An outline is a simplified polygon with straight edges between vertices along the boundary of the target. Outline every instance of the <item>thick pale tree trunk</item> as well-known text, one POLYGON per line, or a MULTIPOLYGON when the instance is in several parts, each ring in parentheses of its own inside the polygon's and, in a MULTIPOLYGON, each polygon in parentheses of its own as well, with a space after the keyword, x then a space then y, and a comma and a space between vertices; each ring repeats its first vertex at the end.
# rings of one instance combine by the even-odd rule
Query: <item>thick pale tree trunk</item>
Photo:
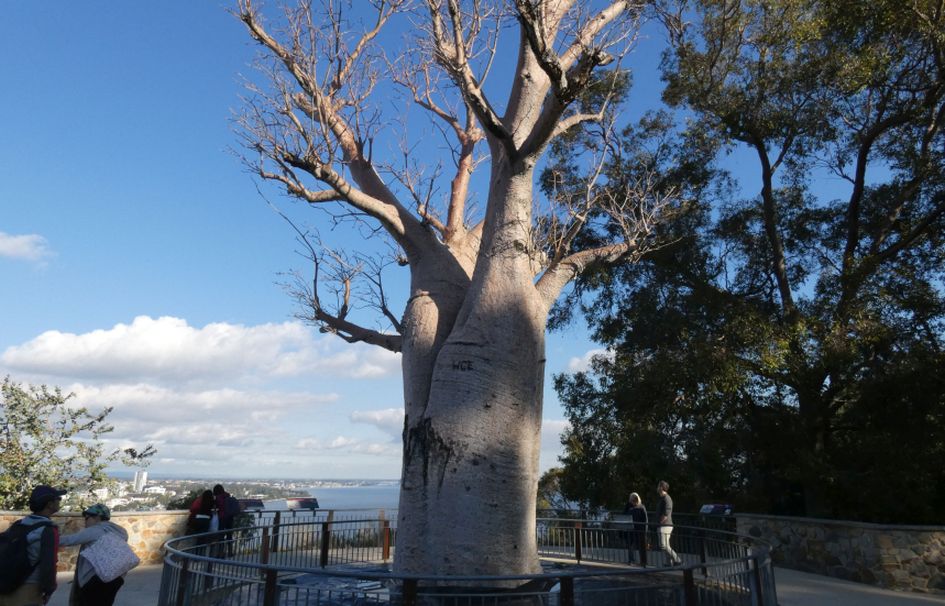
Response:
POLYGON ((503 197, 487 224, 475 272, 443 345, 436 350, 429 374, 422 368, 424 359, 405 345, 404 372, 407 403, 404 438, 404 461, 395 563, 395 569, 402 573, 470 575, 534 573, 539 571, 535 533, 535 513, 541 419, 546 309, 536 291, 525 248, 531 192, 531 173, 513 178, 501 177, 493 182, 492 195, 503 197))
MULTIPOLYGON (((534 166, 552 140, 582 123, 608 121, 608 102, 593 110, 569 106, 592 83, 590 72, 614 60, 607 48, 625 45, 620 16, 630 12, 631 2, 579 3, 574 0, 517 1, 513 3, 417 2, 418 14, 429 18, 420 47, 405 49, 405 61, 387 61, 391 81, 407 90, 444 130, 457 136, 457 163, 445 214, 437 211, 439 169, 426 172, 406 161, 394 188, 383 175, 401 161, 374 164, 372 142, 386 120, 374 117, 372 90, 383 73, 378 33, 389 19, 412 10, 412 2, 352 3, 374 5, 376 21, 349 35, 348 4, 326 3, 317 19, 307 4, 291 14, 282 40, 269 34, 254 0, 238 0, 240 18, 282 71, 272 75, 273 90, 253 99, 241 123, 259 176, 283 185, 289 194, 314 205, 340 202, 352 218, 371 217, 402 250, 410 266, 411 290, 403 317, 397 322, 380 291, 377 303, 398 334, 364 328, 348 318, 348 299, 332 313, 318 298, 319 263, 331 263, 310 246, 316 271, 313 287, 302 292, 313 321, 349 341, 370 343, 402 353, 405 410, 404 455, 395 569, 421 575, 481 575, 531 573, 539 571, 534 522, 544 366, 544 334, 548 308, 565 284, 591 262, 615 261, 628 251, 636 234, 624 234, 626 240, 587 250, 571 250, 597 196, 581 201, 555 200, 551 233, 532 233, 534 166), (484 83, 493 61, 509 59, 499 48, 500 30, 516 22, 520 27, 517 61, 505 104, 492 103, 484 83), (476 149, 479 141, 488 143, 491 168, 485 216, 466 212, 471 173, 478 163, 476 149), (444 76, 459 95, 444 95, 444 76), (514 12, 496 20, 491 33, 487 24, 508 8, 514 12), (534 248, 549 254, 539 262, 534 248)), ((624 213, 622 201, 604 214, 624 213)), ((344 293, 350 295, 350 278, 344 277, 344 293)))

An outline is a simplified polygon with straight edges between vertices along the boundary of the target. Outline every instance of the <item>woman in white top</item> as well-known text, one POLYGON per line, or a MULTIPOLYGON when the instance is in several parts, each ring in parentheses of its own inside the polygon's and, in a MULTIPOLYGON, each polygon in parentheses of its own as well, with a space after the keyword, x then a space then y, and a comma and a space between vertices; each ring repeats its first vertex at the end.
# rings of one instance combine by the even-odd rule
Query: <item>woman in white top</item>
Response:
POLYGON ((127 542, 128 534, 125 529, 110 521, 110 511, 104 504, 95 504, 82 511, 86 527, 79 532, 61 537, 59 542, 60 546, 81 545, 70 600, 70 606, 112 606, 117 593, 124 582, 123 578, 119 577, 109 582, 104 582, 98 577, 95 569, 89 561, 82 556, 82 551, 107 534, 112 533, 127 542))

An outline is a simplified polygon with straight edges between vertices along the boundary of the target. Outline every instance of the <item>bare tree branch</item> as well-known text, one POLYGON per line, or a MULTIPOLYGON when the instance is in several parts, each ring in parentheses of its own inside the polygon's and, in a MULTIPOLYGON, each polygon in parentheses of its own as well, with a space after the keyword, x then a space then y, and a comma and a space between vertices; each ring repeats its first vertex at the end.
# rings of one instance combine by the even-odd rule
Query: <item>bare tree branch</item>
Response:
MULTIPOLYGON (((622 16, 630 15, 631 3, 623 0, 614 3, 578 27, 570 47, 560 58, 553 47, 555 32, 559 24, 555 21, 553 25, 547 24, 546 9, 530 0, 516 0, 522 30, 533 54, 550 81, 553 96, 544 103, 534 127, 519 150, 526 157, 540 152, 549 141, 580 122, 602 119, 611 96, 607 96, 601 109, 595 114, 585 113, 563 118, 568 108, 582 92, 586 91, 597 68, 611 64, 629 50, 635 35, 635 28, 624 28, 615 39, 596 39, 606 27, 622 16), (606 50, 621 42, 625 43, 616 57, 606 50)), ((619 85, 615 69, 613 84, 614 91, 619 85)))
POLYGON ((631 8, 632 3, 626 0, 615 1, 581 27, 567 51, 560 58, 553 47, 557 26, 557 20, 549 25, 543 5, 539 5, 531 0, 515 0, 522 29, 539 64, 549 78, 556 97, 562 106, 567 106, 584 89, 594 69, 612 62, 614 58, 604 49, 610 45, 594 40, 603 30, 631 8))
POLYGON ((546 235, 547 247, 553 252, 547 268, 535 284, 542 298, 550 308, 566 284, 590 266, 599 263, 614 263, 620 260, 637 259, 647 252, 664 245, 651 240, 651 235, 657 223, 666 213, 669 207, 679 202, 681 192, 673 187, 660 189, 657 185, 657 175, 649 170, 643 177, 628 182, 622 189, 615 191, 612 186, 603 191, 597 191, 594 185, 602 169, 602 162, 589 181, 585 195, 571 211, 571 223, 551 228, 546 235), (573 251, 572 244, 577 235, 584 229, 592 213, 603 213, 610 224, 616 226, 624 238, 620 241, 585 250, 573 251))
MULTIPOLYGON (((449 127, 457 142, 452 146, 456 161, 456 170, 452 180, 446 215, 447 219, 445 225, 430 213, 428 203, 418 204, 418 208, 422 209, 421 216, 437 228, 446 243, 455 242, 465 234, 465 206, 470 178, 474 170, 475 160, 474 154, 477 143, 484 138, 484 134, 476 124, 473 111, 469 104, 465 103, 466 117, 463 122, 454 112, 443 107, 434 99, 433 91, 435 87, 428 63, 416 66, 406 65, 394 73, 393 80, 409 92, 415 104, 427 111, 449 127)), ((415 193, 416 189, 410 186, 410 192, 415 193)), ((406 177, 400 177, 401 182, 407 181, 406 177)))
MULTIPOLYGON (((345 35, 338 17, 331 10, 329 21, 332 63, 339 66, 324 87, 318 82, 316 66, 319 34, 311 17, 310 7, 305 2, 290 23, 288 36, 292 46, 286 46, 267 32, 252 0, 239 0, 238 15, 254 38, 280 62, 301 91, 292 95, 286 82, 274 81, 282 91, 282 100, 269 99, 270 105, 279 109, 274 122, 257 112, 254 124, 242 122, 254 138, 266 142, 255 147, 278 165, 287 165, 301 170, 334 189, 340 198, 360 211, 378 219, 406 250, 428 246, 426 235, 419 222, 401 204, 382 180, 365 152, 369 140, 357 135, 356 125, 370 119, 360 104, 373 86, 371 79, 362 93, 352 92, 353 97, 345 99, 340 95, 368 44, 375 39, 380 29, 403 4, 403 0, 379 3, 376 24, 358 39, 350 52, 338 45, 345 35), (301 150, 293 150, 275 131, 280 125, 294 134, 302 144, 301 150), (339 161, 350 172, 356 187, 331 165, 339 161), (339 112, 346 107, 353 109, 348 120, 339 112), (309 124, 304 124, 294 110, 300 110, 309 124), (335 149, 341 152, 341 158, 335 159, 335 149)), ((297 176, 283 171, 279 180, 292 195, 304 194, 306 189, 297 176)), ((260 170, 261 177, 270 178, 274 173, 260 170)), ((314 196, 319 202, 328 196, 323 194, 314 196)))
POLYGON ((512 137, 483 91, 481 81, 477 78, 469 61, 468 43, 463 34, 462 14, 457 0, 427 0, 426 1, 431 21, 431 30, 435 48, 435 59, 445 69, 457 86, 482 125, 505 149, 509 157, 513 158, 517 156, 512 137), (445 1, 448 15, 449 28, 443 15, 445 1))
MULTIPOLYGON (((379 346, 394 352, 400 352, 402 348, 402 337, 398 334, 391 334, 365 328, 346 319, 351 309, 352 289, 354 281, 364 273, 365 261, 361 260, 353 263, 343 255, 326 247, 317 237, 302 230, 293 221, 274 205, 270 204, 271 208, 287 222, 297 234, 297 239, 307 250, 307 256, 314 266, 310 283, 296 273, 294 286, 289 288, 291 294, 298 299, 309 312, 298 317, 319 327, 322 332, 334 334, 350 343, 361 342, 379 346), (319 287, 321 282, 326 279, 336 285, 334 289, 335 303, 333 312, 324 305, 319 287), (322 266, 329 263, 328 276, 323 276, 322 266)), ((401 324, 389 310, 381 279, 382 263, 371 263, 371 274, 367 278, 378 297, 376 305, 398 333, 402 330, 401 324)))

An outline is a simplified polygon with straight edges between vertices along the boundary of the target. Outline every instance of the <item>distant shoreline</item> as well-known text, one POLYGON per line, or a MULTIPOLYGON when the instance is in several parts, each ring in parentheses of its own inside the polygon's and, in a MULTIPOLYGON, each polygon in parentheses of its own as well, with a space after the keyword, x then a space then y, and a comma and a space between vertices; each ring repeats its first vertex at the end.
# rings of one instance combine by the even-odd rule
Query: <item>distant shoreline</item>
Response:
MULTIPOLYGON (((149 472, 149 480, 189 482, 216 483, 220 482, 243 483, 295 484, 316 487, 344 487, 390 485, 400 485, 400 479, 379 479, 375 478, 365 479, 339 478, 272 478, 250 477, 206 476, 184 477, 169 474, 149 472)), ((134 471, 108 471, 108 476, 113 479, 127 481, 134 477, 134 471)))

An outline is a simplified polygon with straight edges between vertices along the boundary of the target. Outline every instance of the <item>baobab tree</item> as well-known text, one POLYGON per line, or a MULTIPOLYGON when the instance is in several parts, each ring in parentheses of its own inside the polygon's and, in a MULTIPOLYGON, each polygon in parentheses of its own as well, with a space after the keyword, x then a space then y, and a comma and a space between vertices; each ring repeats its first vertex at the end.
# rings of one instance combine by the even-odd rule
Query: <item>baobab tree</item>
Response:
POLYGON ((395 569, 404 573, 469 574, 525 574, 539 571, 535 534, 535 511, 545 353, 544 336, 549 310, 570 280, 595 265, 631 259, 649 247, 654 218, 679 196, 643 168, 631 179, 603 188, 612 154, 620 153, 613 135, 627 81, 623 60, 637 32, 641 6, 631 1, 545 0, 376 0, 303 2, 270 21, 252 0, 240 0, 236 14, 262 48, 259 66, 266 82, 254 83, 238 124, 249 164, 261 179, 276 182, 288 195, 371 229, 359 232, 389 241, 400 265, 409 268, 409 293, 402 315, 392 310, 380 279, 386 264, 357 253, 326 249, 316 237, 299 229, 312 255, 315 276, 302 290, 308 320, 350 342, 364 342, 402 353, 404 400, 403 462, 395 569), (437 162, 428 140, 421 155, 407 125, 415 110, 427 113, 448 145, 437 162), (567 145, 587 170, 562 174, 542 169, 542 157, 554 146, 567 145), (353 298, 359 292, 373 295, 372 304, 390 329, 370 328, 352 318, 353 298), (396 90, 415 108, 386 115, 396 90), (392 28, 404 35, 402 44, 387 34, 392 28), (486 178, 474 177, 477 167, 489 172, 486 178), (485 204, 469 203, 480 192, 485 204))

